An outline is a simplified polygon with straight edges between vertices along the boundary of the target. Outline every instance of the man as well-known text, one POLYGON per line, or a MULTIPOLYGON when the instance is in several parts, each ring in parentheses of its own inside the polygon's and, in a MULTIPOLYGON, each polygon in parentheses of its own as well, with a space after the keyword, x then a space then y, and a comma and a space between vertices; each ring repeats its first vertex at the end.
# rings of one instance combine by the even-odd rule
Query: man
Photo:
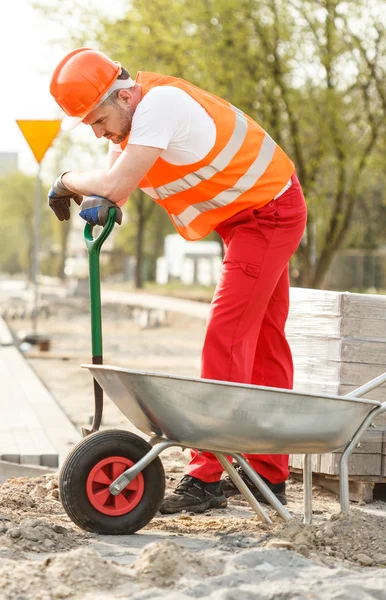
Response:
MULTIPOLYGON (((104 224, 107 206, 122 206, 138 185, 167 211, 177 230, 187 240, 199 240, 215 229, 223 239, 225 252, 222 273, 212 302, 202 354, 202 378, 291 389, 293 385, 293 367, 291 354, 284 331, 289 308, 289 260, 297 248, 305 229, 307 206, 292 162, 263 129, 248 116, 229 103, 183 80, 140 71, 133 82, 126 70, 103 54, 87 48, 80 48, 65 56, 52 75, 50 92, 66 114, 62 127, 68 130, 81 122, 92 127, 95 136, 110 139, 108 169, 83 173, 66 172, 57 179, 49 193, 49 204, 60 220, 69 219, 71 198, 79 204, 84 196, 94 195, 110 199, 110 204, 97 198, 90 204, 83 203, 81 214, 88 222, 104 224)), ((239 493, 229 478, 221 480, 222 467, 211 453, 193 451, 185 477, 165 500, 160 512, 172 513, 184 510, 202 512, 209 508, 225 508, 228 496, 239 493)), ((263 478, 282 503, 286 504, 285 483, 288 473, 288 455, 247 455, 250 464, 263 478)), ((247 477, 240 473, 258 500, 265 501, 247 477)))

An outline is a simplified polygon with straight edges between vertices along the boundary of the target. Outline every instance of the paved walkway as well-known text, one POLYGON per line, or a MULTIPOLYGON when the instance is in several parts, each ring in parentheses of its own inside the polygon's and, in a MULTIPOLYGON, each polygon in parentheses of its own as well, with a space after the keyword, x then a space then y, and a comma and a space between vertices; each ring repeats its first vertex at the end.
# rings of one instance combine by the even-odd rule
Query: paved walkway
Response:
POLYGON ((81 436, 60 408, 14 344, 13 339, 4 321, 0 317, 0 380, 1 384, 0 407, 1 412, 0 431, 0 459, 5 461, 22 464, 50 467, 57 467, 62 463, 72 446, 80 440, 81 436))

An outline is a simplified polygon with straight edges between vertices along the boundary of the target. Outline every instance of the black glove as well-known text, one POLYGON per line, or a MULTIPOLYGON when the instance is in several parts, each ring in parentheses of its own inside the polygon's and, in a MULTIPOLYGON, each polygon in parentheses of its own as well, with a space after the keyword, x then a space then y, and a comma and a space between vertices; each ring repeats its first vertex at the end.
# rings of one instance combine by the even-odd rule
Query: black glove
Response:
POLYGON ((85 220, 92 225, 99 225, 103 226, 106 224, 110 207, 116 209, 115 222, 120 225, 122 221, 122 212, 119 206, 106 198, 94 195, 85 198, 81 204, 80 209, 81 209, 79 215, 85 220))
POLYGON ((70 190, 62 183, 62 176, 66 173, 62 173, 56 180, 50 189, 48 194, 49 206, 54 212, 57 218, 61 221, 70 219, 70 209, 71 199, 73 199, 79 206, 82 202, 83 197, 77 193, 70 190))

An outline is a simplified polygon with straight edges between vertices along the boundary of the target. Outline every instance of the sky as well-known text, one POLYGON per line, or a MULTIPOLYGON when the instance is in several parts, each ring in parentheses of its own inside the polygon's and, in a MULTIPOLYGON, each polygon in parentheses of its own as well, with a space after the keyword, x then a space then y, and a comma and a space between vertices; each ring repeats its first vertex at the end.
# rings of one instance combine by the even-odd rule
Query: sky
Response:
MULTIPOLYGON (((66 53, 72 49, 70 43, 65 41, 64 31, 57 25, 50 23, 33 9, 29 0, 15 0, 7 3, 6 9, 2 11, 0 22, 0 71, 2 80, 0 88, 0 152, 8 151, 19 152, 19 169, 31 173, 36 172, 37 164, 29 147, 16 123, 16 119, 61 119, 63 114, 49 93, 49 84, 51 75, 56 65, 66 53)), ((114 15, 119 14, 119 9, 122 5, 122 1, 88 0, 88 5, 101 9, 109 16, 109 11, 114 10, 114 15)), ((73 132, 74 142, 80 136, 87 140, 88 134, 73 132)), ((41 4, 47 3, 52 6, 52 0, 40 0, 41 4)))

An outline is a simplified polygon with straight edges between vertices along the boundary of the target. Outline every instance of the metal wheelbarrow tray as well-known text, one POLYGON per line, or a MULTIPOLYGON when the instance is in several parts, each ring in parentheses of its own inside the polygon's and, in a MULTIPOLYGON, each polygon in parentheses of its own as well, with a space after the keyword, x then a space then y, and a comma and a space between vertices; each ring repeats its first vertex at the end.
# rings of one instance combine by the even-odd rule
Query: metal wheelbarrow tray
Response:
POLYGON ((125 416, 141 431, 150 436, 153 449, 140 463, 123 473, 110 487, 111 493, 119 493, 138 472, 165 448, 174 445, 213 452, 257 513, 265 522, 271 522, 268 516, 243 483, 235 470, 225 458, 225 454, 233 456, 271 504, 285 520, 291 516, 241 455, 241 453, 304 454, 305 522, 312 522, 312 482, 311 455, 315 453, 327 453, 346 447, 342 457, 340 471, 342 512, 348 512, 348 458, 364 432, 376 416, 386 410, 386 404, 360 397, 386 381, 386 373, 345 396, 315 395, 280 389, 138 371, 110 366, 83 365, 90 369, 93 376, 125 416))

